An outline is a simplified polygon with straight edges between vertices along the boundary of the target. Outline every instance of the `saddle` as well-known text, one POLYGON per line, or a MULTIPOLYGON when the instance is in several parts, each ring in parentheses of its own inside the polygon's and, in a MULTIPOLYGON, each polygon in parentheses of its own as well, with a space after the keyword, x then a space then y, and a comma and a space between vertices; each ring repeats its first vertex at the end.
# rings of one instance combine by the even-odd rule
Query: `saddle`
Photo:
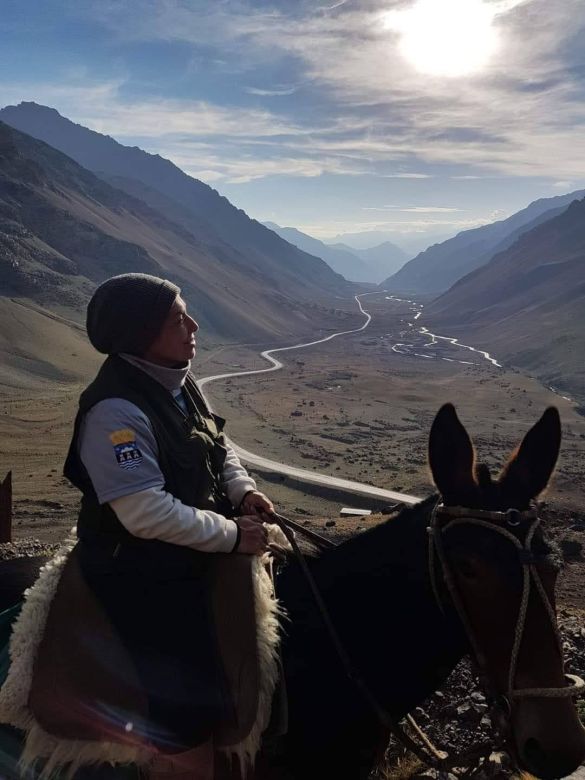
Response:
MULTIPOLYGON (((124 713, 131 712, 134 718, 147 718, 148 704, 131 659, 101 606, 84 580, 75 546, 66 560, 51 604, 42 638, 35 658, 28 700, 30 712, 41 727, 49 734, 60 739, 115 742, 142 747, 140 733, 125 722, 124 713)), ((216 554, 213 561, 211 602, 224 676, 233 706, 229 721, 222 723, 214 737, 217 747, 233 746, 243 742, 253 729, 258 713, 260 678, 253 573, 253 559, 249 556, 216 554)))

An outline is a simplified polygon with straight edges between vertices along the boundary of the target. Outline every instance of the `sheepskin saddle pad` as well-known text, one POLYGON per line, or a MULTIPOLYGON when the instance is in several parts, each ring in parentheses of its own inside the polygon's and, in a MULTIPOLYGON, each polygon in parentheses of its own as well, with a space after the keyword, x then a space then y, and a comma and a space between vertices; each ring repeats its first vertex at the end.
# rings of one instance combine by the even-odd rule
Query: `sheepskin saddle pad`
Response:
MULTIPOLYGON (((153 760, 155 749, 124 723, 124 711, 147 715, 147 701, 130 658, 100 606, 83 579, 76 553, 76 540, 72 537, 42 570, 35 584, 27 591, 21 612, 14 625, 9 647, 10 669, 0 692, 0 721, 25 731, 25 744, 21 759, 21 768, 42 764, 41 777, 48 777, 60 767, 71 777, 80 766, 97 763, 124 764, 133 763, 145 768, 153 760)), ((233 704, 233 718, 223 724, 216 736, 216 744, 221 751, 238 758, 242 774, 253 762, 270 719, 272 701, 279 675, 279 624, 281 615, 269 574, 270 554, 260 557, 217 555, 212 600, 215 625, 224 673, 233 704)), ((287 545, 278 526, 269 526, 269 537, 282 547, 287 545)))

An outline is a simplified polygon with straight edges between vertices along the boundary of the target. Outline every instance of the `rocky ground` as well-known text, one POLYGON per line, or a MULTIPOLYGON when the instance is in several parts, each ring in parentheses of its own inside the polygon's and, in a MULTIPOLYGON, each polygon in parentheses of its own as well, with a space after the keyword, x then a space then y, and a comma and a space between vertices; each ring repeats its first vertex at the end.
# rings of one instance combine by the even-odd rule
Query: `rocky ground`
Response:
MULTIPOLYGON (((463 752, 485 742, 496 742, 485 698, 469 661, 465 659, 454 670, 442 688, 411 714, 436 747, 452 755, 463 752)), ((563 561, 557 584, 558 623, 562 639, 566 672, 585 678, 585 637, 583 571, 583 532, 585 528, 585 513, 571 513, 556 510, 542 501, 539 507, 540 514, 546 522, 547 534, 559 546, 563 561)), ((371 780, 405 780, 409 778, 451 780, 463 774, 463 768, 456 768, 455 773, 437 771, 426 767, 400 744, 391 739, 385 760, 371 780)), ((366 517, 344 518, 323 520, 305 519, 300 523, 337 543, 388 518, 384 515, 374 514, 366 517)), ((472 775, 476 780, 519 778, 506 752, 494 752, 472 775)), ((576 701, 581 719, 585 725, 585 698, 576 701)))
MULTIPOLYGON (((417 723, 436 746, 452 755, 462 753, 483 743, 495 744, 495 737, 485 697, 468 660, 461 662, 451 675, 443 688, 435 693, 422 707, 418 707, 413 714, 417 723)), ((567 672, 585 677, 585 633, 580 616, 562 607, 559 614, 559 624, 561 632, 567 672)), ((442 773, 424 766, 394 741, 389 746, 386 766, 378 773, 378 778, 397 780, 401 777, 424 778, 435 778, 439 780, 452 780, 462 773, 458 768, 454 774, 447 772, 442 773), (406 768, 407 774, 402 773, 406 768)), ((508 755, 503 752, 493 752, 472 776, 479 780, 512 778, 517 776, 508 755)), ((579 711, 585 723, 585 708, 582 704, 579 711)))

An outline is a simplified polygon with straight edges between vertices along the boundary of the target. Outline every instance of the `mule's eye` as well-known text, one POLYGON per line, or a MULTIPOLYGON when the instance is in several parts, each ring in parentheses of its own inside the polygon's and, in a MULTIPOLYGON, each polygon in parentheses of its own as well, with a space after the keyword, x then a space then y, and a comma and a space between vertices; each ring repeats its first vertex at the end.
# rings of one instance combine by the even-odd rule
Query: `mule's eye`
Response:
POLYGON ((477 561, 470 557, 464 556, 466 557, 461 556, 456 558, 454 562, 454 567, 457 574, 470 582, 476 582, 479 576, 479 566, 477 565, 477 561))

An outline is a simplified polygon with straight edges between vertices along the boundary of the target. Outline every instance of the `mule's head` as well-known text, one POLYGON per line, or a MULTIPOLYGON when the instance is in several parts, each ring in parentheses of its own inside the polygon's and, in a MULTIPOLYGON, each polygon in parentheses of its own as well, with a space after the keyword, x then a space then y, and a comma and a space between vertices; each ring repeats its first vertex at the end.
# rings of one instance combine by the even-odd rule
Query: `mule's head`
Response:
POLYGON ((441 494, 444 508, 435 517, 435 533, 444 565, 444 574, 463 617, 479 664, 485 675, 491 696, 509 704, 508 745, 520 768, 542 778, 559 778, 573 772, 585 758, 585 733, 571 697, 550 693, 567 687, 556 622, 554 592, 560 560, 547 540, 531 507, 531 502, 547 485, 558 457, 561 435, 560 421, 557 409, 550 407, 530 430, 497 479, 493 480, 485 464, 476 465, 474 448, 452 405, 442 406, 432 426, 429 444, 429 461, 435 483, 441 494))

